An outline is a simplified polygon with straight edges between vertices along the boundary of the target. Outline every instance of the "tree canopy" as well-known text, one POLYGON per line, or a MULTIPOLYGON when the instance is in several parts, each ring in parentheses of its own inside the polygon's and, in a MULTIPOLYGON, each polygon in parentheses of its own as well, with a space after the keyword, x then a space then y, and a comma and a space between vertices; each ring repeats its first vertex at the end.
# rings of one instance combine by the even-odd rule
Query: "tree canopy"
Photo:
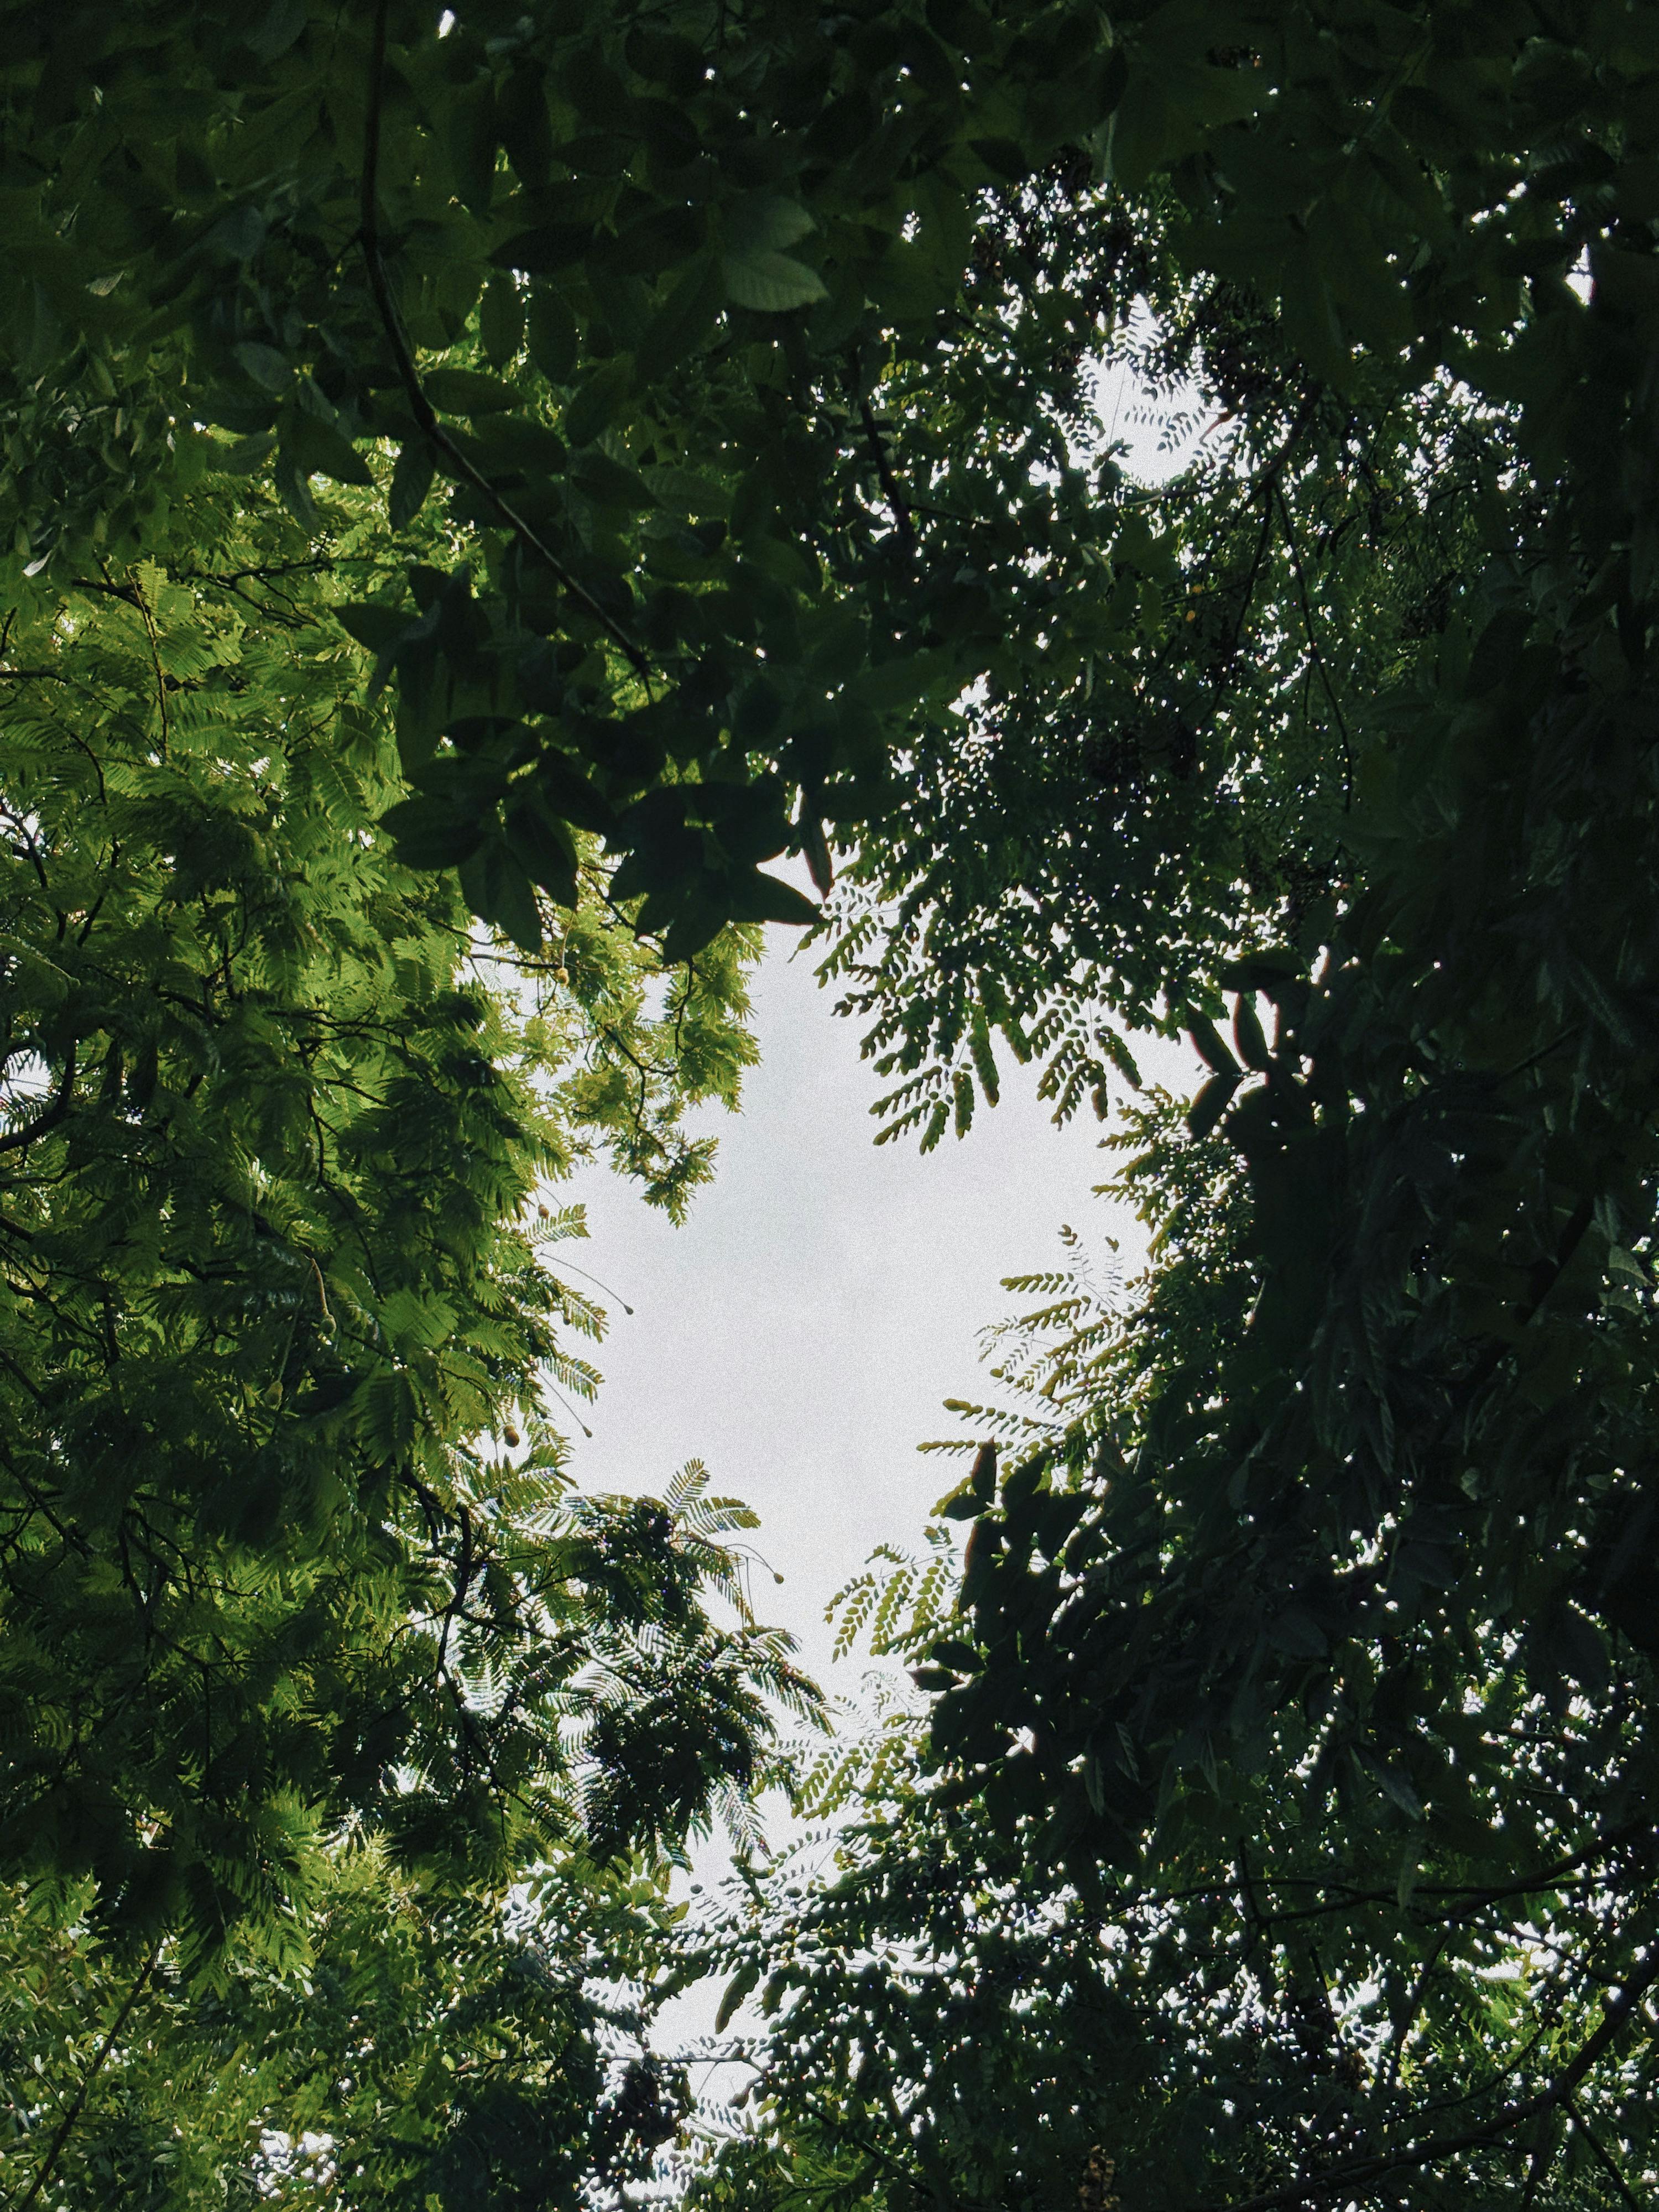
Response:
POLYGON ((656 1994, 714 1958, 771 2008, 752 2113, 690 2184, 721 2199, 1131 2207, 1635 2203, 1650 2189, 1656 1528, 1650 1387, 1659 1036, 1652 736, 1659 14, 1637 0, 1239 0, 1239 4, 752 0, 43 7, 6 9, 1 793, 6 814, 0 1862, 73 2087, 12 2094, 39 2198, 110 2185, 192 2204, 230 2186, 362 2203, 568 2202, 640 2172, 668 2095, 640 2056, 607 2106, 589 1999, 502 1996, 589 1929, 656 1994), (1127 1109, 1123 1177, 1158 1231, 1152 1269, 1121 1305, 1037 1281, 1003 1412, 969 1409, 960 1587, 901 1570, 881 1614, 931 1701, 872 1757, 866 1821, 815 1893, 753 1875, 735 1918, 684 1945, 661 1898, 663 1855, 773 1771, 776 1704, 811 1705, 779 1638, 706 1601, 737 1570, 699 1489, 612 1505, 568 1495, 545 1383, 581 1392, 597 1310, 542 1249, 542 1180, 596 1145, 675 1211, 709 1168, 684 1109, 736 1094, 755 924, 810 922, 890 1085, 889 1134, 965 1132, 1012 1053, 1067 1115, 1133 1089, 1133 1030, 1185 1030, 1212 1071, 1190 1111, 1153 1095, 1127 1109), (1091 363, 1136 329, 1145 376, 1200 395, 1200 459, 1162 491, 1127 479, 1093 413, 1091 363), (222 2046, 240 2103, 163 2158, 161 2084, 222 2046), (380 1911, 409 1951, 407 2006, 337 2013, 380 1911), (138 2166, 86 2165, 82 2117, 120 2094, 138 2166), (413 2057, 439 2021, 472 2038, 486 2087, 413 2057), (557 1895, 516 1930, 506 1900, 532 1875, 557 1895), (800 857, 823 907, 768 870, 800 857))

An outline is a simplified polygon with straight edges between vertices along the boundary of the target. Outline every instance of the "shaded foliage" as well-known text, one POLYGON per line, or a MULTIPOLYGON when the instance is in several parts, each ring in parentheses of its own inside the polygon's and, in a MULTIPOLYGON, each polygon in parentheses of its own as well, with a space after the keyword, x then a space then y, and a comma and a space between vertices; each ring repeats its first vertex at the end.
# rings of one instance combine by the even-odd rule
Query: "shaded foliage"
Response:
POLYGON ((19 1695, 58 1690, 15 1736, 14 1864, 53 1854, 133 1925, 181 1911, 203 1954, 275 1904, 311 1824, 370 1801, 410 1866, 506 1870, 567 1838, 574 1771, 552 1723, 579 1648, 621 1634, 637 1701, 596 1702, 597 1845, 667 1838, 756 1766, 760 1692, 790 1689, 775 1647, 715 1637, 653 1510, 546 1526, 551 1443, 524 1465, 483 1441, 533 1389, 580 1309, 521 1232, 532 1181, 561 1143, 530 1077, 568 1048, 470 975, 469 911, 541 962, 595 1058, 559 1110, 594 1116, 677 1204, 703 1164, 675 1135, 677 1069, 710 1092, 737 1073, 729 926, 816 909, 764 865, 787 850, 822 893, 842 867, 830 966, 894 1082, 891 1114, 932 1143, 1032 1057, 1062 1117, 1132 1073, 1124 1023, 1186 1030, 1212 1071, 1183 1136, 1154 1103, 1133 1180, 1161 1229, 1150 1280, 1121 1316, 1059 1291, 1040 1427, 1003 1462, 981 1456, 951 1511, 973 1524, 956 1612, 914 1654, 938 1695, 921 1765, 822 1897, 768 1903, 721 1941, 781 2023, 765 2061, 765 2124, 714 2161, 706 2185, 896 2200, 1187 2204, 1638 2202, 1651 2168, 1641 2037, 1652 1972, 1653 339, 1659 33, 1634 4, 417 8, 7 11, 7 590, 1 683, 50 697, 90 633, 87 665, 130 702, 72 724, 124 822, 121 859, 54 904, 54 810, 92 804, 35 705, 19 709, 17 1091, 4 1156, 28 1239, 10 1292, 19 1695), (283 573, 251 590, 263 652, 369 657, 313 763, 274 670, 227 769, 198 699, 234 684, 221 600, 178 575, 201 505, 246 488, 283 573), (1086 366, 1150 302, 1142 366, 1200 393, 1208 453, 1170 489, 1130 484, 1097 445, 1086 366), (283 912, 262 808, 319 843, 283 912), (400 930, 413 930, 394 1036, 376 1025, 400 930))

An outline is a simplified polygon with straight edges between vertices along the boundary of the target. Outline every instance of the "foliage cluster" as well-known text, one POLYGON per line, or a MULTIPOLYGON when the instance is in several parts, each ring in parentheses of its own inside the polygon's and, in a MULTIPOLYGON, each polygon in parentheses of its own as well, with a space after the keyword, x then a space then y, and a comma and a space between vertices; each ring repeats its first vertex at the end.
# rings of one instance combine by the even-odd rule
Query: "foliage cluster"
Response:
MULTIPOLYGON (((1650 1395, 1659 965, 1653 908, 1659 15, 1636 0, 893 0, 217 6, 15 4, 4 58, 6 1046, 5 1869, 64 1930, 100 2084, 138 2045, 105 1961, 125 1954, 156 2000, 282 2004, 356 1848, 435 1929, 459 1885, 478 1951, 417 1972, 494 1989, 502 1886, 538 1860, 581 1869, 571 1928, 637 1872, 631 1927, 649 1948, 659 1853, 765 1766, 766 1696, 806 1698, 777 1639, 711 1623, 699 1587, 730 1565, 683 1512, 566 1498, 538 1392, 586 1379, 562 1335, 595 1318, 526 1233, 537 1183, 590 1128, 676 1206, 704 1167, 678 1109, 736 1083, 743 926, 817 912, 763 864, 793 851, 829 896, 830 961, 924 1144, 996 1097, 998 1049, 1035 1060, 1062 1116, 1133 1072, 1123 1024, 1185 1028, 1212 1071, 1185 1127, 1166 1101, 1131 1121, 1158 1255, 1122 1313, 1056 1285, 1012 1452, 980 1451, 948 1514, 972 1524, 958 1600, 905 1586, 932 1719, 911 1762, 886 1750, 841 1878, 809 1897, 760 1879, 713 1950, 770 2005, 754 2123, 710 2156, 698 2185, 720 2199, 1105 2206, 1635 2203, 1651 2185, 1656 1529, 1650 1395), (1091 448, 1088 363, 1144 300, 1157 310, 1149 368, 1206 396, 1208 457, 1158 494, 1091 448)), ((507 2168, 439 2151, 478 2109, 424 2072, 422 2147, 387 2186, 514 2203, 507 2168)), ((541 2191, 607 2185, 592 2097, 557 2107, 541 2191)), ((490 2080, 518 2078, 503 2002, 478 1996, 490 2080)), ((370 2160, 281 2185, 368 2202, 370 2160)))

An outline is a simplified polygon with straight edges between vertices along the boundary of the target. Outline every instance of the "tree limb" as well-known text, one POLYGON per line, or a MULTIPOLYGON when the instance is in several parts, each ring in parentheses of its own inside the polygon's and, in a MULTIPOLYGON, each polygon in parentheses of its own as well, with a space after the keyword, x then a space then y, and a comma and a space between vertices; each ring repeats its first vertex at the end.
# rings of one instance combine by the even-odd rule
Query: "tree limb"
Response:
POLYGON ((1655 1954, 1607 2006, 1600 2026, 1556 2081, 1534 2096, 1503 2109, 1482 2127, 1402 2147, 1400 2150, 1353 2161, 1270 2191, 1217 2209, 1215 2212, 1265 2212, 1352 2197, 1360 2189, 1405 2170, 1419 2169, 1466 2151, 1487 2148, 1529 2119, 1561 2109, 1571 2113, 1571 2093, 1623 2030, 1644 1993, 1659 1976, 1659 1954, 1655 1954))
POLYGON ((76 1049, 72 1043, 68 1053, 57 1097, 52 1103, 25 1127, 0 1137, 0 1152, 27 1146, 66 1117, 70 1109, 76 1073, 76 1049))
POLYGON ((74 2126, 84 2107, 94 2082, 143 1990, 159 1958, 159 1947, 144 1963, 92 2062, 85 2072, 26 2193, 15 2209, 15 2212, 30 2212, 50 2176, 74 2126))
POLYGON ((1573 2126, 1581 2136, 1597 2162, 1607 2175, 1630 2212, 1643 2212, 1643 2208, 1613 2159, 1586 2123, 1571 2096, 1563 2100, 1564 2106, 1573 2126))
POLYGON ((652 673, 648 657, 473 464, 441 424, 423 388, 387 279, 380 240, 377 186, 389 0, 377 0, 365 136, 359 236, 373 298, 407 398, 420 429, 445 458, 453 472, 483 495, 512 532, 550 571, 566 593, 604 629, 642 678, 652 673))

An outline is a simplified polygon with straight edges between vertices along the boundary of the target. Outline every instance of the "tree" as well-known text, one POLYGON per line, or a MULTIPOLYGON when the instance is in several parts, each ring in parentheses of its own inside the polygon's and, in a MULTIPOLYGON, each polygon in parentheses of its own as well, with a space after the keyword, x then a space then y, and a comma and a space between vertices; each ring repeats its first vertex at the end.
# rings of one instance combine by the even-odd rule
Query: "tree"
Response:
POLYGON ((347 502, 325 557, 258 489, 199 485, 178 498, 161 557, 17 590, 8 621, 3 770, 6 1125, 0 1143, 6 1296, 0 1330, 0 1516, 3 1938, 15 1966, 0 2081, 22 2202, 191 2203, 314 2187, 316 2170, 262 2160, 261 2135, 322 2133, 335 2201, 461 2204, 614 2179, 651 2151, 648 2060, 609 2083, 605 2009, 582 1986, 599 1954, 638 1982, 636 2014, 665 1962, 664 1856, 766 1781, 775 1702, 811 1703, 781 1638, 753 1621, 721 1532, 749 1522, 691 1475, 639 1502, 570 1496, 547 1391, 591 1395, 601 1311, 560 1261, 581 1218, 538 1196, 578 1154, 605 1147, 673 1213, 708 1171, 711 1142, 681 1127, 689 1104, 732 1096, 749 1057, 737 934, 675 976, 604 904, 598 863, 550 957, 532 967, 471 922, 452 883, 392 860, 374 822, 398 787, 390 732, 363 700, 362 659, 327 611, 376 555, 347 502), (503 1917, 513 1887, 535 1875, 540 1904, 516 1937, 503 1917), (730 1627, 710 1617, 716 1589, 737 1606, 730 1627))
MULTIPOLYGON (((246 1911, 204 1967, 163 1924, 114 1941, 94 1880, 10 1891, 0 1917, 0 2110, 19 2202, 185 2207, 268 2203, 380 2208, 532 2205, 615 2192, 645 2174, 686 2103, 685 2084, 650 2051, 647 2031, 678 1960, 664 1851, 707 1801, 698 1724, 724 1727, 729 1757, 761 1731, 743 1678, 764 1671, 708 1629, 678 1641, 628 1633, 624 1513, 600 1500, 571 1506, 567 1518, 610 1571, 609 1607, 582 1622, 586 1663, 564 1699, 575 1736, 571 1776, 587 1807, 511 1885, 476 1847, 413 1866, 395 1823, 363 1819, 313 1853, 281 1944, 266 1922, 246 1911)), ((694 1465, 650 1511, 672 1525, 677 1549, 741 1602, 737 1559, 719 1539, 753 1516, 707 1497, 706 1477, 694 1465)))
POLYGON ((1507 1623, 1481 1633, 1449 1569, 1408 1523, 1393 1553, 1391 1632, 1410 1573, 1434 1622, 1416 1654, 1407 1622, 1373 1698, 1396 1730, 1388 1765, 1340 1704, 1318 1697, 1319 1598, 1279 1613, 1253 1654, 1255 1677, 1299 1659, 1307 1698, 1269 1694, 1136 1771, 1161 1709, 1209 1692, 1255 1626, 1263 1584, 1213 1533, 1224 1505, 1175 1492, 1154 1455, 1172 1378, 1199 1389, 1237 1339, 1260 1287, 1247 1183, 1223 1137, 1192 1144, 1178 1101, 1157 1096, 1113 1141, 1133 1155, 1112 1188, 1148 1212, 1158 1258, 1127 1298, 1103 1294, 1083 1264, 1014 1285, 1042 1302, 999 1336, 996 1399, 957 1408, 982 1441, 946 1516, 981 1508, 962 1589, 929 1559, 884 1563, 848 1590, 848 1630, 909 1661, 926 1700, 817 1763, 801 1808, 842 1820, 829 1879, 809 1849, 732 1890, 696 1954, 729 1978, 726 2009, 760 1992, 739 2107, 702 2142, 696 2203, 1038 2205, 1080 2191, 1129 2206, 1460 2203, 1477 2186, 1486 2201, 1601 2208, 1637 2201, 1655 2156, 1646 2011, 1652 1836, 1638 1797, 1643 1657, 1614 1650, 1599 1696, 1537 1693, 1549 1657, 1507 1623), (1106 1704, 1111 1632, 1151 1644, 1137 1705, 1106 1704), (1067 1777, 1088 1808, 1081 1819, 1050 1781, 1067 1723, 1091 1742, 1067 1777), (1207 1612, 1172 1662, 1161 1613, 1199 1589, 1207 1612), (1450 1718, 1401 1678, 1413 1656, 1462 1709, 1450 1718), (988 1711, 1024 1723, 1009 1750, 988 1757, 988 1711), (998 1445, 1014 1460, 992 1517, 998 1445), (1116 1771, 1101 1739, 1115 1723, 1116 1771))
MULTIPOLYGON (((1652 1969, 1649 1329, 1656 1067, 1650 765, 1656 40, 1651 11, 1625 3, 1139 7, 785 6, 320 10, 285 0, 252 23, 216 8, 15 9, 7 70, 12 386, 6 396, 15 586, 134 573, 197 471, 270 488, 316 559, 337 557, 324 476, 386 501, 402 574, 379 569, 338 618, 394 694, 404 798, 386 815, 406 864, 458 871, 465 901, 532 956, 580 905, 586 836, 605 842, 605 897, 672 963, 702 958, 725 924, 811 914, 762 864, 786 848, 854 878, 840 960, 900 1083, 895 1112, 932 1139, 995 1089, 994 1040, 1045 1058, 1060 1111, 1106 1088, 1124 1019, 1188 1027, 1212 1069, 1184 1150, 1162 1124, 1149 1132, 1171 1255, 1136 1318, 1081 1366, 1060 1428, 956 1499, 975 1527, 917 1821, 960 1815, 994 1875, 1089 1915, 1170 1912, 1229 1968, 1208 2015, 1170 1964, 1139 2018, 1162 2036, 1164 2120, 1188 2063, 1245 2118, 1244 2203, 1319 2202, 1636 2188, 1644 2157, 1623 2075, 1652 1969), (1160 501, 1084 454, 1079 367, 1141 291, 1232 433, 1229 460, 1160 501), (1561 1944, 1561 2012, 1515 2062, 1503 2021, 1467 2027, 1468 1934, 1561 1944), (1338 2052, 1375 1983, 1403 2055, 1422 2008, 1448 2037, 1433 2065, 1338 2052), (1319 2040, 1328 2058, 1228 2074, 1232 2028, 1319 2040), (1289 1898, 1335 1929, 1308 1965, 1289 1898)), ((480 1526, 464 1494, 422 1475, 453 1531, 480 1526)), ((45 1114, 70 1063, 46 1037, 45 1114)), ((1149 2157, 1145 2189, 1199 2186, 1149 2157)))

